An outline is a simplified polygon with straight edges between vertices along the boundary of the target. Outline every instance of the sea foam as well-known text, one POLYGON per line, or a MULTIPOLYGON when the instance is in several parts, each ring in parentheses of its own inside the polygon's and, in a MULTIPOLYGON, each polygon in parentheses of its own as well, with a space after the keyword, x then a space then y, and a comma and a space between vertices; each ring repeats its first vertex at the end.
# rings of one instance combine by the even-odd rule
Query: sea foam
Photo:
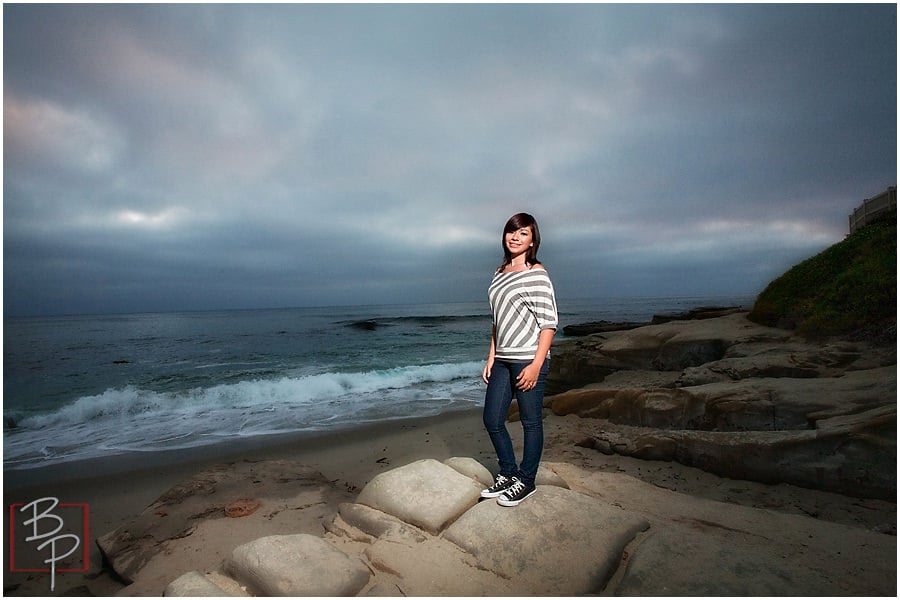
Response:
POLYGON ((479 401, 482 388, 480 377, 481 361, 408 366, 352 373, 331 372, 293 377, 249 380, 172 392, 162 392, 127 386, 80 398, 51 412, 23 417, 6 434, 4 448, 6 466, 32 466, 101 455, 112 450, 157 450, 198 446, 219 441, 230 436, 250 436, 284 432, 322 429, 343 422, 347 424, 441 412, 449 404, 479 401))

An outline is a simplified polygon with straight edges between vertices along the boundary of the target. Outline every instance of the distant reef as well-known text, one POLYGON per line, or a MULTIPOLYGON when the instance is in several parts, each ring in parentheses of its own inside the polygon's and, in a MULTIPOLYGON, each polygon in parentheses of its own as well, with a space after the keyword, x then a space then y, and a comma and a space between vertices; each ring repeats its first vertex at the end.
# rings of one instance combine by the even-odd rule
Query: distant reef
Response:
POLYGON ((603 320, 564 326, 562 331, 565 335, 574 337, 606 332, 628 330, 640 327, 676 321, 713 318, 744 311, 743 307, 700 307, 682 312, 668 314, 654 315, 648 322, 608 321, 603 320))

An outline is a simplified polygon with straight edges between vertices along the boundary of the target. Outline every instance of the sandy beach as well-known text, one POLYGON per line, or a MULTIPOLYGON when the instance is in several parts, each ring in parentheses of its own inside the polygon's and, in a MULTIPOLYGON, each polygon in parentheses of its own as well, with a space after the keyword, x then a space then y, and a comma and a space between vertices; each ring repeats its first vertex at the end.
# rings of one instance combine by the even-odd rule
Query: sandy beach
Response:
MULTIPOLYGON (((171 487, 212 465, 223 465, 237 473, 240 466, 255 461, 286 460, 311 466, 334 484, 335 492, 316 518, 322 521, 335 511, 339 502, 352 501, 375 475, 422 458, 471 457, 494 470, 493 450, 482 426, 479 408, 430 417, 375 423, 340 432, 315 435, 295 435, 237 441, 229 445, 150 455, 130 455, 67 467, 5 473, 4 497, 7 505, 49 495, 64 501, 90 504, 90 533, 93 540, 133 519, 171 487)), ((703 498, 806 516, 867 529, 896 525, 896 505, 885 501, 864 500, 787 485, 770 485, 722 478, 672 462, 644 461, 628 457, 607 455, 579 446, 582 418, 548 414, 545 418, 545 461, 565 462, 599 472, 623 473, 657 486, 703 498)), ((114 595, 125 587, 102 569, 100 554, 92 540, 89 572, 59 574, 53 595, 114 595)), ((126 593, 141 595, 160 595, 168 582, 190 569, 215 569, 218 561, 217 554, 182 556, 176 551, 165 557, 157 581, 144 588, 130 589, 126 593)), ((4 583, 4 595, 25 596, 49 594, 46 573, 8 573, 4 583)), ((512 422, 509 430, 520 450, 521 428, 512 422)), ((297 522, 297 528, 318 528, 319 523, 297 522)), ((207 538, 205 544, 215 546, 217 540, 207 538)), ((222 539, 221 546, 233 542, 222 539)))

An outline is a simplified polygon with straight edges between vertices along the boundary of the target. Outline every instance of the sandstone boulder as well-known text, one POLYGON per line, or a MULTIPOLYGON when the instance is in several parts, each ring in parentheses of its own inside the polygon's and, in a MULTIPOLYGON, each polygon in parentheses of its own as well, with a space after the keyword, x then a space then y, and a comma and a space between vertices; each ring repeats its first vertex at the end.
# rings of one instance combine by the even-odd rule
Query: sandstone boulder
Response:
POLYGON ((407 523, 395 516, 362 504, 354 503, 342 503, 339 507, 338 514, 345 523, 361 531, 373 539, 378 538, 401 539, 416 542, 423 542, 428 538, 421 529, 407 523))
POLYGON ((222 597, 228 595, 225 591, 202 574, 196 571, 191 571, 178 578, 167 586, 163 595, 169 597, 222 597))
POLYGON ((539 486, 536 494, 512 510, 489 501, 480 503, 447 529, 443 536, 474 556, 482 567, 509 579, 518 581, 537 595, 580 595, 598 592, 617 567, 626 545, 650 525, 640 516, 608 505, 578 492, 551 486, 539 486))
POLYGON ((462 474, 478 482, 481 486, 487 487, 493 484, 493 477, 490 471, 483 465, 474 459, 469 457, 451 457, 444 461, 444 464, 452 468, 462 474))
MULTIPOLYGON (((422 529, 409 523, 410 514, 402 504, 391 504, 380 510, 361 504, 362 498, 373 498, 372 487, 380 494, 391 484, 394 495, 404 497, 432 494, 433 501, 444 495, 455 495, 454 487, 470 488, 463 480, 448 479, 444 470, 435 468, 435 461, 418 461, 372 480, 361 493, 357 503, 343 503, 329 530, 333 535, 366 543, 365 556, 374 568, 395 578, 394 586, 407 595, 484 595, 501 581, 505 594, 536 595, 587 593, 599 590, 617 566, 623 549, 647 525, 643 519, 568 489, 568 483, 553 470, 541 465, 538 477, 538 492, 514 510, 499 506, 495 501, 476 499, 460 517, 450 520, 440 530, 422 529)), ((446 461, 484 478, 484 473, 469 460, 456 458, 446 461)))
POLYGON ((479 501, 482 485, 452 468, 433 459, 424 459, 377 475, 369 482, 357 498, 357 502, 395 516, 406 522, 436 534, 479 501))
POLYGON ((235 579, 245 584, 255 595, 274 596, 354 596, 368 583, 370 575, 368 568, 356 558, 351 558, 319 537, 307 534, 295 534, 264 537, 235 548, 230 559, 225 563, 225 571, 235 579))

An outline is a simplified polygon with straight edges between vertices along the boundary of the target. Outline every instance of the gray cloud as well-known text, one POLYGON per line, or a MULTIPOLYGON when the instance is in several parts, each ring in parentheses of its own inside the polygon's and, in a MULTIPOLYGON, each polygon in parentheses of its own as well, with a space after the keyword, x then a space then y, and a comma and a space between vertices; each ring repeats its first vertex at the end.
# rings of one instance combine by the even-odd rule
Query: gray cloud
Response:
POLYGON ((561 296, 755 293, 786 268, 842 238, 848 214, 862 199, 896 183, 896 6, 888 5, 40 5, 4 5, 4 306, 7 314, 159 310, 481 299, 499 255, 499 232, 508 215, 524 209, 538 216, 544 236, 543 256, 561 296))

